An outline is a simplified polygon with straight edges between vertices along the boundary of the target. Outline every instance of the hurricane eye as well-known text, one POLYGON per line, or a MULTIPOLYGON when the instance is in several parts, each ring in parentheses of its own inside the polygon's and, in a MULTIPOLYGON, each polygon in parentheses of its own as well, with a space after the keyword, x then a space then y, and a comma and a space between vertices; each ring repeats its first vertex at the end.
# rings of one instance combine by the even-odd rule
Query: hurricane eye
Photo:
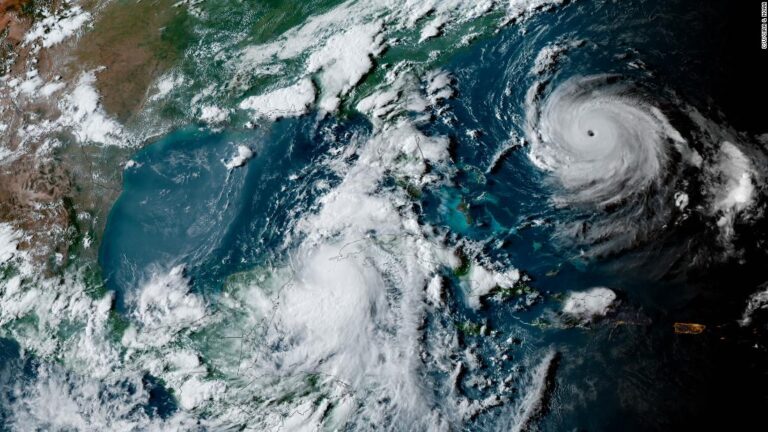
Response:
POLYGON ((643 193, 650 186, 660 181, 659 175, 665 168, 665 153, 670 148, 663 143, 666 138, 674 139, 679 135, 645 94, 641 86, 629 80, 616 81, 603 74, 586 77, 574 77, 559 84, 542 101, 540 106, 528 106, 534 114, 528 117, 537 121, 529 130, 542 132, 539 136, 531 135, 531 158, 552 174, 563 188, 557 192, 559 201, 582 205, 587 204, 604 209, 613 203, 624 202, 630 196, 643 193))

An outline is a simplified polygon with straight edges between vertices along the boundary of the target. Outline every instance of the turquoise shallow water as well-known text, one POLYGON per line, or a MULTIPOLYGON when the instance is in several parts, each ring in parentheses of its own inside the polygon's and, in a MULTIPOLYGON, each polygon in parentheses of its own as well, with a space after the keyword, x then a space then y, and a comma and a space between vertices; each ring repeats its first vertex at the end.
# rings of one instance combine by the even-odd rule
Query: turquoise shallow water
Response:
POLYGON ((129 293, 158 269, 182 264, 196 281, 195 287, 203 292, 217 292, 226 277, 280 256, 269 253, 281 250, 282 236, 294 212, 306 207, 318 193, 310 188, 310 182, 324 176, 330 182, 333 178, 319 166, 312 166, 332 144, 337 146, 348 140, 354 130, 366 125, 341 126, 332 121, 318 123, 310 117, 278 122, 268 130, 245 130, 213 132, 194 127, 179 130, 142 150, 132 159, 136 165, 126 168, 124 191, 112 210, 100 254, 108 285, 119 293, 129 293), (247 145, 255 154, 244 166, 229 170, 224 164, 235 156, 239 145, 247 145))
MULTIPOLYGON (((767 403, 760 330, 737 325, 747 297, 761 285, 765 231, 763 194, 757 173, 754 212, 735 222, 725 244, 723 238, 728 214, 707 211, 726 172, 711 174, 722 166, 722 136, 736 141, 759 173, 764 152, 746 132, 733 133, 710 91, 722 72, 712 61, 722 5, 669 1, 568 1, 455 47, 428 38, 424 48, 398 48, 371 55, 372 68, 343 99, 340 110, 327 114, 313 105, 306 113, 276 120, 246 121, 234 103, 274 82, 293 84, 305 58, 273 67, 262 80, 224 83, 237 63, 200 55, 183 63, 182 73, 204 75, 188 91, 221 85, 217 97, 236 99, 222 124, 190 121, 139 149, 123 172, 123 191, 110 212, 98 257, 105 287, 116 296, 101 305, 74 308, 97 311, 82 322, 62 322, 58 342, 117 357, 102 375, 85 379, 67 368, 82 359, 62 356, 51 362, 23 355, 15 341, 0 339, 1 406, 27 406, 25 388, 40 388, 76 405, 106 407, 104 418, 128 418, 126 429, 239 430, 244 428, 300 430, 296 418, 313 417, 312 430, 660 430, 742 428, 760 416, 767 403), (557 180, 557 171, 533 163, 545 102, 580 77, 597 77, 585 99, 600 99, 616 116, 599 117, 596 130, 644 132, 611 120, 631 118, 646 127, 650 105, 707 161, 703 169, 688 166, 674 139, 637 141, 661 146, 660 180, 606 207, 567 200, 572 190, 557 180), (431 97, 429 71, 445 71, 451 95, 389 118, 357 113, 354 103, 374 89, 395 87, 398 67, 413 67, 412 84, 383 95, 431 97), (562 312, 571 293, 607 286, 617 296, 608 315, 587 323, 562 312), (521 271, 511 288, 494 280, 489 296, 473 297, 474 277, 484 268, 521 271), (708 329, 700 335, 675 334, 675 322, 703 323, 708 329), (226 168, 243 145, 253 154, 241 167, 226 168), (429 158, 431 142, 445 142, 446 158, 429 158), (677 189, 688 191, 688 210, 675 203, 677 189), (111 341, 94 349, 81 333, 111 341), (418 153, 402 151, 414 135, 418 153), (615 247, 614 239, 627 233, 629 240, 615 247), (386 135, 401 128, 410 135, 386 135)), ((321 73, 336 66, 331 61, 309 75, 318 98, 323 97, 321 73)), ((284 21, 331 9, 322 4, 318 10, 275 11, 284 21)), ((250 37, 232 44, 246 46, 269 38, 252 29, 250 37)), ((260 26, 259 11, 246 13, 240 26, 260 26)), ((248 6, 231 4, 217 12, 230 17, 248 6)), ((174 103, 185 108, 191 96, 176 90, 174 103)), ((200 29, 200 40, 216 40, 215 28, 200 29)), ((618 168, 614 173, 618 190, 625 178, 618 168)), ((14 415, 0 408, 0 422, 14 415)), ((17 327, 37 325, 32 317, 17 327)), ((587 187, 611 180, 594 178, 587 187)), ((455 28, 438 28, 448 37, 455 28)))
MULTIPOLYGON (((451 156, 456 168, 447 183, 425 190, 416 201, 422 222, 445 230, 454 243, 466 239, 481 243, 483 254, 515 265, 532 278, 528 284, 539 296, 530 306, 520 299, 489 301, 481 311, 467 307, 459 276, 447 272, 449 313, 428 313, 425 332, 455 324, 465 327, 461 343, 474 348, 495 378, 511 374, 527 359, 555 346, 558 354, 538 422, 542 430, 667 430, 725 420, 715 411, 693 418, 708 409, 745 413, 758 403, 751 386, 733 398, 741 373, 730 369, 729 352, 743 348, 718 343, 728 329, 697 337, 674 335, 671 325, 676 321, 703 320, 716 326, 722 324, 720 311, 712 310, 711 286, 729 279, 690 277, 687 258, 671 245, 696 229, 695 224, 610 257, 584 258, 578 248, 555 239, 558 223, 583 216, 577 210, 552 207, 551 199, 556 188, 539 169, 532 165, 523 146, 498 154, 513 141, 525 137, 526 92, 537 78, 529 73, 538 52, 555 41, 579 41, 558 63, 547 83, 551 88, 573 76, 612 73, 640 80, 653 92, 671 88, 694 104, 702 102, 699 91, 710 79, 701 63, 707 52, 704 29, 683 23, 700 23, 711 11, 690 9, 676 2, 628 2, 618 15, 609 3, 577 3, 535 18, 525 25, 526 32, 511 27, 451 57, 443 68, 453 74, 458 96, 446 103, 447 114, 421 128, 428 135, 446 135, 452 139, 451 156), (609 286, 617 292, 622 306, 612 319, 589 329, 557 327, 557 317, 541 311, 558 308, 565 294, 595 286, 609 286), (514 340, 506 361, 497 359, 493 340, 514 340), (465 323, 481 323, 496 332, 491 337, 475 331, 465 323)), ((319 178, 333 185, 337 177, 317 163, 328 150, 345 146, 353 135, 369 136, 370 125, 354 117, 318 121, 313 113, 298 119, 279 121, 268 129, 211 131, 189 127, 169 134, 135 155, 136 166, 126 169, 124 191, 112 210, 99 257, 109 286, 125 297, 160 269, 183 263, 195 290, 215 298, 225 280, 236 273, 283 259, 286 226, 310 210, 322 192, 309 185, 319 178), (244 167, 227 171, 223 164, 242 143, 256 154, 244 167)), ((485 412, 468 422, 469 429, 494 429, 510 423, 510 411, 503 407, 485 412)), ((479 388, 459 378, 458 390, 477 400, 493 395, 493 388, 479 388)), ((426 386, 434 385, 436 397, 445 396, 437 384, 448 374, 425 367, 426 386)))

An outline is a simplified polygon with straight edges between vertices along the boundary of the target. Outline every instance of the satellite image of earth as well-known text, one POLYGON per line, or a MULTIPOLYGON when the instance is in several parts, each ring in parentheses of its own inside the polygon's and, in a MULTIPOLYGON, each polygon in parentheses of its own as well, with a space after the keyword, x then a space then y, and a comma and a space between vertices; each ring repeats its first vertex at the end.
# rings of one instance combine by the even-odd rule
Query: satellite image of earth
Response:
POLYGON ((0 0, 0 431, 653 431, 764 430, 768 405, 768 94, 765 1, 705 0, 0 0))

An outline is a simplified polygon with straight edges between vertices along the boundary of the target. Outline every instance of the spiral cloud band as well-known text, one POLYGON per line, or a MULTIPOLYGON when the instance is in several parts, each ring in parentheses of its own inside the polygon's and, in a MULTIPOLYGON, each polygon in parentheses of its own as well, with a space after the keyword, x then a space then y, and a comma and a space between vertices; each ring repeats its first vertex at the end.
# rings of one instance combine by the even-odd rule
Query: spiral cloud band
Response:
POLYGON ((565 192, 558 199, 568 204, 583 204, 604 207, 620 202, 658 182, 668 161, 668 153, 675 143, 684 143, 683 139, 659 110, 631 91, 628 85, 611 76, 602 75, 572 79, 561 85, 548 96, 539 114, 537 129, 531 138, 531 158, 539 168, 551 171, 565 192))
MULTIPOLYGON (((545 81, 537 81, 528 94, 526 131, 530 144, 529 157, 533 164, 550 175, 553 186, 553 201, 556 206, 580 212, 576 217, 561 224, 560 237, 566 242, 585 249, 590 256, 608 255, 663 239, 694 213, 699 221, 710 227, 722 241, 730 241, 737 214, 746 212, 754 201, 755 185, 760 182, 752 165, 764 163, 758 150, 745 153, 747 146, 731 144, 738 137, 674 97, 664 98, 664 92, 652 91, 628 79, 614 75, 575 76, 550 89, 545 81), (674 127, 669 118, 676 119, 674 127)), ((675 250, 669 246, 655 249, 675 250)))
POLYGON ((627 79, 613 75, 575 76, 549 90, 539 82, 528 95, 527 132, 530 143, 529 157, 537 167, 549 173, 554 187, 553 199, 555 206, 585 212, 581 215, 560 225, 560 237, 566 242, 586 249, 589 255, 596 256, 610 254, 635 247, 659 236, 662 229, 670 226, 676 217, 682 217, 679 201, 686 180, 683 171, 689 168, 698 170, 702 157, 694 151, 658 106, 668 106, 648 95, 653 93, 627 79))

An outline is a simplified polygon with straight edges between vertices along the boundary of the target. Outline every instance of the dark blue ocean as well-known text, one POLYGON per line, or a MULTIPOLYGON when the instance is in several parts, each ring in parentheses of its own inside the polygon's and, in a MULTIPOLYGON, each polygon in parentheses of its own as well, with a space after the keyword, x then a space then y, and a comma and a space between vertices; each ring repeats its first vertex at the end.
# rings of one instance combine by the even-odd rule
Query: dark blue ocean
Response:
MULTIPOLYGON (((750 292, 750 284, 732 284, 734 272, 751 281, 756 270, 722 262, 693 268, 685 258, 670 259, 665 248, 688 241, 687 233, 697 230, 696 220, 670 236, 645 242, 630 250, 607 256, 584 256, 580 247, 557 238, 557 225, 590 215, 551 203, 558 186, 530 161, 525 143, 526 93, 538 77, 530 73, 538 53, 552 43, 574 41, 574 47, 561 55, 546 84, 550 89, 572 77, 607 73, 628 77, 661 94, 671 91, 706 114, 726 118, 708 92, 721 71, 711 60, 718 43, 718 16, 724 5, 706 2, 633 0, 617 2, 575 1, 483 37, 447 58, 440 68, 451 73, 456 94, 419 127, 424 134, 450 137, 452 166, 447 182, 426 189, 414 199, 422 223, 446 232, 452 244, 479 244, 484 255, 519 269, 531 279, 526 284, 539 295, 529 304, 519 298, 490 298, 479 311, 466 306, 458 275, 446 270, 449 315, 430 314, 425 331, 440 322, 481 323, 496 332, 495 340, 514 340, 509 359, 491 363, 489 336, 470 331, 462 333, 462 343, 475 346, 495 377, 508 374, 527 356, 554 347, 559 354, 537 426, 546 431, 683 430, 740 424, 766 406, 765 375, 733 323, 744 301, 736 292, 750 292), (563 328, 541 316, 544 309, 557 310, 567 292, 607 286, 618 294, 620 305, 616 314, 592 326, 563 328), (672 330, 675 322, 702 322, 711 330, 702 335, 679 335, 672 330)), ((161 137, 136 153, 123 175, 123 191, 110 213, 98 258, 107 289, 116 291, 117 314, 130 315, 129 298, 157 271, 183 264, 194 292, 214 302, 229 276, 285 259, 287 228, 306 212, 312 212, 323 193, 312 186, 320 178, 331 187, 341 181, 325 162, 330 151, 371 135, 373 127, 364 117, 351 110, 321 117, 314 112, 259 128, 214 130, 194 123, 161 137), (243 167, 228 170, 222 162, 232 158, 238 145, 247 145, 255 154, 243 167)), ((12 342, 1 341, 4 382, 16 371, 30 369, 16 360, 18 353, 12 342)), ((174 399, 157 381, 149 409, 159 415, 177 410, 174 399)), ((490 410, 471 420, 468 430, 491 430, 503 423, 504 410, 490 410)), ((465 385, 461 390, 478 400, 493 392, 465 385)), ((425 386, 443 377, 436 371, 425 371, 425 386)), ((690 248, 707 248, 705 240, 695 241, 690 248)))

